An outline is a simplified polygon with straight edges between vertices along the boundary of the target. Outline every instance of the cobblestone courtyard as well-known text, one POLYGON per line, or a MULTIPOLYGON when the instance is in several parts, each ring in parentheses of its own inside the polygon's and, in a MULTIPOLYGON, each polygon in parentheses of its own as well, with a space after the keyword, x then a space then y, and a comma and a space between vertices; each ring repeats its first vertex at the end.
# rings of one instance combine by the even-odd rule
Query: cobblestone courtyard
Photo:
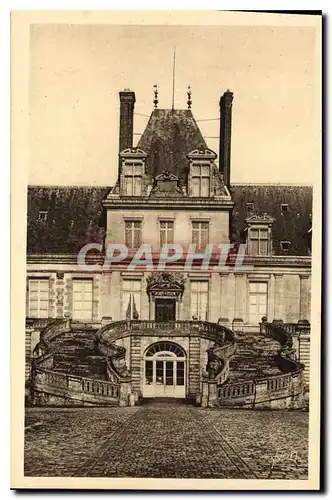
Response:
POLYGON ((74 409, 54 408, 26 409, 25 456, 25 476, 116 477, 213 478, 307 479, 308 429, 308 414, 301 412, 278 412, 217 409, 202 409, 183 405, 157 404, 132 408, 88 408, 74 409))

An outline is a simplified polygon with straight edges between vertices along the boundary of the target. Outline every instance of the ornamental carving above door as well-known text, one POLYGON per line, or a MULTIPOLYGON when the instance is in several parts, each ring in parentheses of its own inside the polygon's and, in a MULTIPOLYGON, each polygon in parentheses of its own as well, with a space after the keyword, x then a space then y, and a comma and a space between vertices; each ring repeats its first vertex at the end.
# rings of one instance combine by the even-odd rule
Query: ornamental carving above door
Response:
POLYGON ((173 298, 179 300, 182 296, 184 291, 185 279, 181 273, 158 272, 153 274, 147 278, 147 293, 154 301, 156 297, 157 298, 173 298))

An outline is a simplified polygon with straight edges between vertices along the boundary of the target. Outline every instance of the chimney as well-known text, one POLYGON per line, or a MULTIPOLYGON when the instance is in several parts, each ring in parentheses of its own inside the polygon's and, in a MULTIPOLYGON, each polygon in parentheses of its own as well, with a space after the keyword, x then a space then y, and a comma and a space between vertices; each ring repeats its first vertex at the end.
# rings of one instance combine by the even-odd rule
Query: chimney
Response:
POLYGON ((220 97, 220 131, 219 154, 219 170, 223 175, 225 184, 229 189, 230 185, 230 177, 231 155, 231 133, 232 111, 233 93, 228 90, 220 97))
POLYGON ((119 153, 125 149, 133 147, 133 121, 135 97, 135 93, 126 88, 125 90, 119 93, 120 99, 120 116, 119 139, 119 153))

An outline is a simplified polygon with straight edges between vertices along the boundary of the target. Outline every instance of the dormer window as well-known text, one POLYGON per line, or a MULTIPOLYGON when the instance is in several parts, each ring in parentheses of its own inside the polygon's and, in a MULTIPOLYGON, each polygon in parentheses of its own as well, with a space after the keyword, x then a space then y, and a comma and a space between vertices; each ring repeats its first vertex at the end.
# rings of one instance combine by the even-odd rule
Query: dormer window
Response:
POLYGON ((284 251, 289 251, 291 246, 291 242, 289 241, 282 241, 280 242, 281 248, 284 251))
POLYGON ((268 228, 256 228, 254 227, 249 229, 249 244, 250 254, 255 255, 267 255, 268 253, 269 241, 268 228))
POLYGON ((196 164, 191 166, 191 181, 192 179, 191 192, 192 196, 199 197, 208 197, 210 194, 210 164, 196 164))
POLYGON ((262 256, 266 256, 271 254, 272 247, 271 240, 271 230, 274 219, 267 214, 262 214, 258 215, 253 215, 247 218, 246 221, 248 226, 247 229, 248 238, 247 243, 247 251, 249 255, 262 256))
POLYGON ((143 195, 143 178, 145 170, 145 161, 147 154, 143 150, 136 148, 128 148, 120 153, 121 163, 121 192, 123 196, 133 196, 137 197, 143 195))
POLYGON ((142 187, 143 165, 141 162, 125 162, 123 169, 124 171, 124 189, 123 194, 126 196, 141 196, 142 192, 142 187))
POLYGON ((39 211, 38 216, 38 222, 45 223, 47 220, 47 211, 39 211))
POLYGON ((202 148, 193 151, 187 156, 190 162, 189 185, 189 195, 195 197, 210 197, 213 193, 213 183, 212 185, 213 178, 212 174, 213 170, 213 163, 216 158, 216 154, 211 150, 202 148))

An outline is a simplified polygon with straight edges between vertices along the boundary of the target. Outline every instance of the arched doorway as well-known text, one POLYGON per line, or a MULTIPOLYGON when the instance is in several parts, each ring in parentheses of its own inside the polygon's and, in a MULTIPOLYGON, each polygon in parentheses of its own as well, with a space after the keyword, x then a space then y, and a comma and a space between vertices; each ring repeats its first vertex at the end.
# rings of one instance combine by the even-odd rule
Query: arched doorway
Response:
POLYGON ((144 369, 143 392, 143 397, 161 397, 186 398, 186 360, 185 351, 178 344, 168 341, 161 341, 151 345, 146 351, 144 357, 144 369))

